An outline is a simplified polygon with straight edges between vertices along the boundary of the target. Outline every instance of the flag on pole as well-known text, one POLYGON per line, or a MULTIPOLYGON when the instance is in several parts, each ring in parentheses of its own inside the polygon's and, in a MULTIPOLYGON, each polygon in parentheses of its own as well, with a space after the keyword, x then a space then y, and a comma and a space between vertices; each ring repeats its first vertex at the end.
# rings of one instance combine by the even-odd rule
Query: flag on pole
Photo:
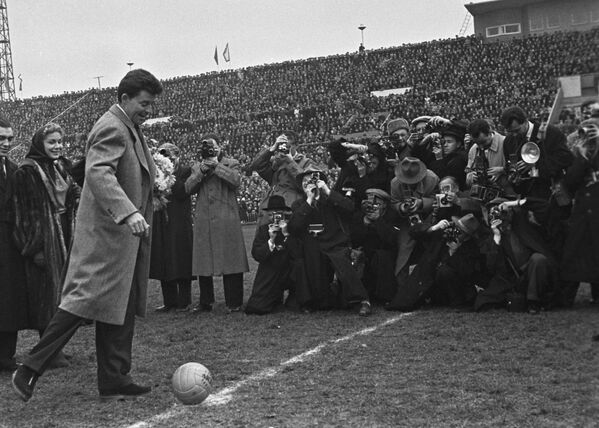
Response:
POLYGON ((214 59, 217 65, 219 64, 218 59, 218 53, 217 46, 215 46, 214 59))
POLYGON ((230 60, 229 44, 227 43, 225 48, 223 52, 223 57, 225 61, 225 62, 229 62, 230 60))
POLYGON ((22 91, 22 81, 21 74, 18 75, 19 83, 19 91, 22 91))

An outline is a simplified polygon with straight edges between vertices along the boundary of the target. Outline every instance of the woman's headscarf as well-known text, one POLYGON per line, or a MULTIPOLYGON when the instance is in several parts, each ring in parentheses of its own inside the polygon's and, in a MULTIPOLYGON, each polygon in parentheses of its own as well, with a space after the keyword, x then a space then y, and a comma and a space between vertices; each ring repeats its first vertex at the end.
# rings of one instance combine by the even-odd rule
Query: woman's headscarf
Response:
POLYGON ((62 136, 63 134, 62 128, 58 124, 50 122, 37 130, 32 138, 32 143, 30 147, 29 152, 25 157, 36 161, 41 165, 48 163, 53 163, 54 159, 50 158, 46 153, 44 146, 44 140, 45 136, 54 132, 59 132, 62 136))

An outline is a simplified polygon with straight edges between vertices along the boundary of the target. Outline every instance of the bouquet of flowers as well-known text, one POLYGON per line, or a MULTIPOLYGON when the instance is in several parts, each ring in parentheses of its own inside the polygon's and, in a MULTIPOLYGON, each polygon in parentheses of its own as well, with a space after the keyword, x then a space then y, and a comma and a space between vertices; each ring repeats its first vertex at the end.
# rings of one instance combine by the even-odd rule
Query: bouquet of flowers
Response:
POLYGON ((172 161, 167 157, 157 152, 153 152, 153 159, 156 166, 156 174, 153 192, 153 203, 154 211, 159 211, 166 207, 168 201, 167 197, 170 195, 172 186, 173 186, 176 180, 174 173, 174 166, 172 161))

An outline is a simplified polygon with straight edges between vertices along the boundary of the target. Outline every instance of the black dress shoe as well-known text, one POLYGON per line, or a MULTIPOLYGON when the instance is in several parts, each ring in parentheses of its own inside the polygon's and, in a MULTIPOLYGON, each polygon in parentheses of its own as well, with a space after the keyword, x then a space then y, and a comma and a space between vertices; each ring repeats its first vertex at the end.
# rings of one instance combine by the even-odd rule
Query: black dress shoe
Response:
POLYGON ((175 308, 174 307, 166 306, 167 305, 163 305, 156 308, 155 307, 155 312, 161 313, 165 313, 170 311, 175 308))
POLYGON ((151 386, 141 386, 133 383, 128 385, 117 388, 111 389, 103 389, 99 390, 100 398, 101 401, 111 401, 120 400, 133 399, 141 395, 148 394, 151 390, 151 386))
POLYGON ((212 305, 210 304, 198 304, 192 309, 192 313, 207 312, 213 311, 212 310, 212 305))
POLYGON ((5 371, 14 372, 18 367, 14 358, 7 358, 5 359, 0 359, 0 372, 5 371))
POLYGON ((12 376, 12 385, 14 390, 23 401, 27 402, 32 396, 35 385, 39 376, 38 374, 29 368, 21 364, 17 369, 12 376))
POLYGON ((360 306, 359 313, 358 312, 359 316, 361 316, 366 317, 371 315, 372 314, 372 310, 371 305, 369 302, 362 302, 360 306))

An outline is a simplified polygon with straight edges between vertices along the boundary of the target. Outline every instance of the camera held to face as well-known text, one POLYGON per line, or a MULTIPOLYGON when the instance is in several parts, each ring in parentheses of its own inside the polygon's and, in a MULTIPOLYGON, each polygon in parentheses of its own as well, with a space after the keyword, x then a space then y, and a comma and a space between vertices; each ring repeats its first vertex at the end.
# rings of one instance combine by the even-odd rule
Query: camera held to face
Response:
POLYGON ((218 154, 218 148, 216 147, 216 143, 212 140, 205 140, 201 142, 200 150, 200 154, 201 158, 206 159, 212 158, 217 156, 218 154))
POLYGON ((443 230, 443 239, 447 242, 452 242, 456 243, 461 241, 462 240, 463 232, 457 227, 455 223, 451 223, 447 228, 443 230))
POLYGON ((452 204, 448 199, 447 194, 443 193, 439 194, 434 195, 436 196, 437 206, 441 208, 447 208, 452 206, 452 204))

